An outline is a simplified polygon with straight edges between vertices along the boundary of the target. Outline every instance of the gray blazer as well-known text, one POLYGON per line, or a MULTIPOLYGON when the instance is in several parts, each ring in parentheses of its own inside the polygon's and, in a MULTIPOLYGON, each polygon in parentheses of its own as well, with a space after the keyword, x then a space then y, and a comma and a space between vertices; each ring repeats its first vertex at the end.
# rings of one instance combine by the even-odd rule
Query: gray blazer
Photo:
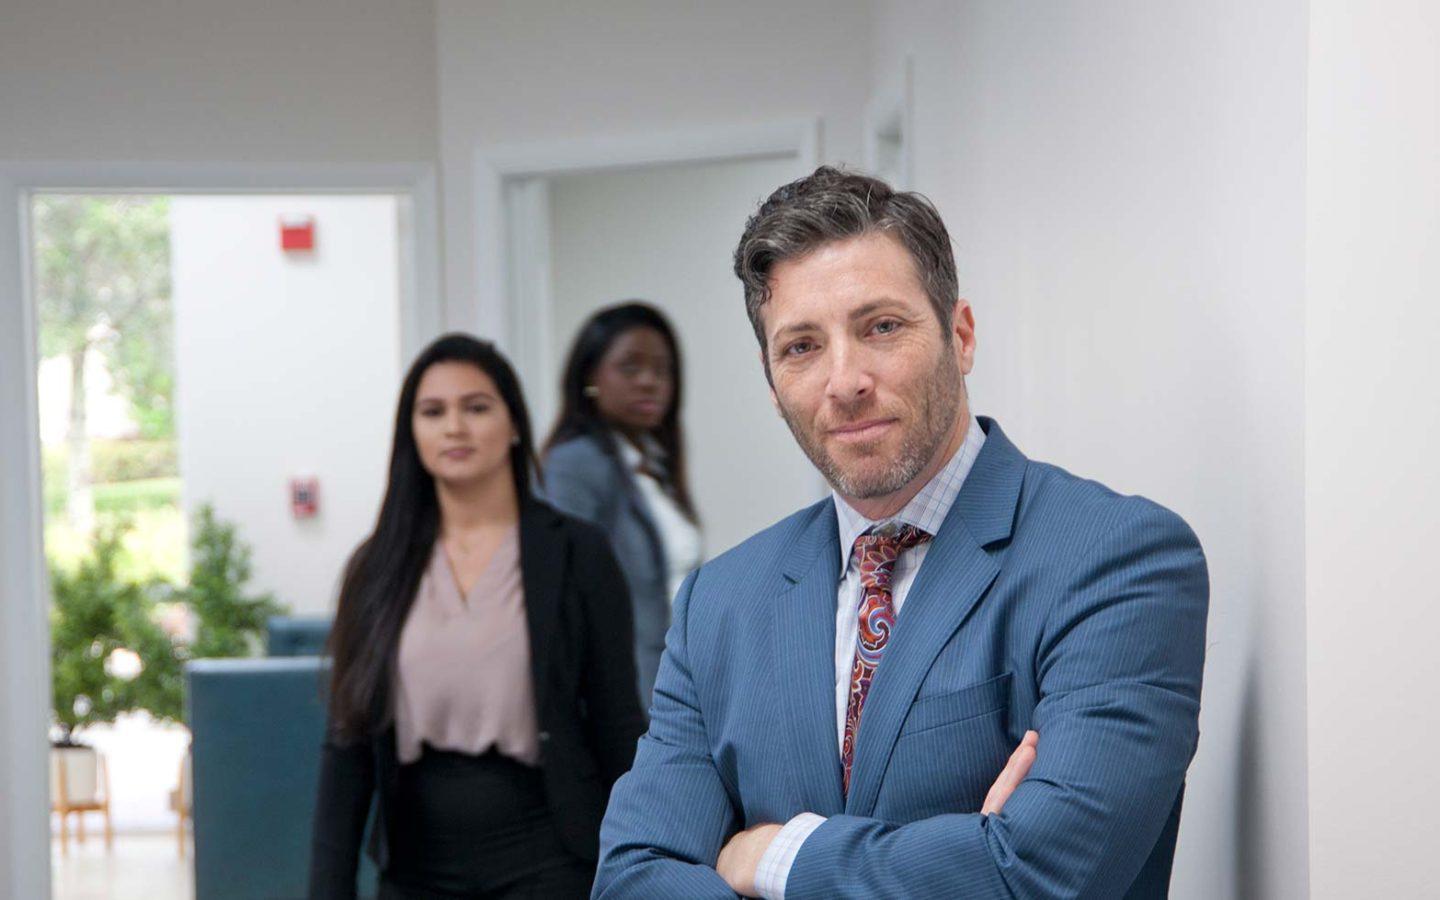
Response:
POLYGON ((640 704, 647 711, 671 617, 665 550, 649 508, 629 472, 592 437, 580 436, 553 447, 543 462, 545 497, 559 510, 596 523, 607 535, 630 589, 634 626, 634 646, 640 704))

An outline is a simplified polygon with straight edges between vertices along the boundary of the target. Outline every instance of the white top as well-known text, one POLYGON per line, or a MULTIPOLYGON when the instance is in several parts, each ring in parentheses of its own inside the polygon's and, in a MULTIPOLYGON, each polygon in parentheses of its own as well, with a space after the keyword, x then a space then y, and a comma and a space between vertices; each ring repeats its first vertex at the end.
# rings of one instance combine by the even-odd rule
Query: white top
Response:
MULTIPOLYGON (((616 434, 615 439, 625 467, 631 473, 647 507, 660 538, 664 550, 667 567, 666 573, 668 593, 672 601, 684 580, 700 563, 703 557, 703 545, 701 532, 687 517, 675 501, 654 476, 641 468, 644 456, 625 436, 616 434)), ((660 449, 657 445, 653 448, 658 456, 660 449)))
MULTIPOLYGON (((884 520, 868 520, 834 492, 841 560, 837 604, 835 640, 835 695, 838 745, 837 753, 842 750, 851 674, 858 631, 858 614, 864 596, 857 567, 852 564, 852 549, 856 538, 871 528, 892 522, 912 525, 933 536, 937 534, 983 446, 985 436, 977 420, 972 415, 962 445, 940 471, 896 515, 884 520)), ((788 874, 804 841, 826 818, 806 811, 789 820, 772 842, 757 867, 756 887, 764 900, 783 900, 788 874)), ((929 540, 899 554, 891 579, 892 601, 898 629, 902 606, 930 547, 929 540)))

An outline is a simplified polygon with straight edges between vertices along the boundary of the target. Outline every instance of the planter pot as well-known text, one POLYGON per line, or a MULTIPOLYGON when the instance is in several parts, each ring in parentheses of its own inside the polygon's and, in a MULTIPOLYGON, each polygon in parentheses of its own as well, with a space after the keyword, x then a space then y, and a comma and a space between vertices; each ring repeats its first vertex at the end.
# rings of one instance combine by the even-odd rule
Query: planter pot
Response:
POLYGON ((52 804, 57 808, 63 805, 74 808, 81 805, 98 804, 102 798, 100 769, 101 757, 96 749, 80 745, 51 748, 51 790, 52 804))

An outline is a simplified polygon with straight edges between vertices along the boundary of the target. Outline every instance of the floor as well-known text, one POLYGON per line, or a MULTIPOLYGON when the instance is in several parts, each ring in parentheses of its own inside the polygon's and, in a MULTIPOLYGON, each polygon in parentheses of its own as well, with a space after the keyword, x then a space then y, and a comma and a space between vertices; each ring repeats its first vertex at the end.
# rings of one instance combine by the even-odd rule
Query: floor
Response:
POLYGON ((89 829, 86 844, 77 846, 72 835, 68 856, 61 856, 58 840, 52 843, 52 900, 194 900, 193 876, 190 864, 194 846, 187 848, 187 858, 180 859, 174 833, 116 834, 113 851, 107 853, 97 818, 89 829))

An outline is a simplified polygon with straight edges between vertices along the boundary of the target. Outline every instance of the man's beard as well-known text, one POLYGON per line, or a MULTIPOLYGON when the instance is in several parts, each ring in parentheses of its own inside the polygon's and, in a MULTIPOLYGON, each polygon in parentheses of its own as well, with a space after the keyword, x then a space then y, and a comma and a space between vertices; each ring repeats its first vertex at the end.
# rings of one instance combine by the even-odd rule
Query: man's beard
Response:
MULTIPOLYGON (((868 499, 886 496, 902 489, 923 471, 951 434, 960 410, 964 383, 949 347, 942 350, 936 366, 935 377, 926 380, 928 387, 921 401, 918 419, 903 436, 898 453, 877 468, 864 471, 846 471, 825 448, 823 434, 802 427, 782 405, 781 414, 801 448, 830 484, 842 495, 857 499, 868 499)), ((866 411, 861 404, 846 418, 853 421, 866 411)))

